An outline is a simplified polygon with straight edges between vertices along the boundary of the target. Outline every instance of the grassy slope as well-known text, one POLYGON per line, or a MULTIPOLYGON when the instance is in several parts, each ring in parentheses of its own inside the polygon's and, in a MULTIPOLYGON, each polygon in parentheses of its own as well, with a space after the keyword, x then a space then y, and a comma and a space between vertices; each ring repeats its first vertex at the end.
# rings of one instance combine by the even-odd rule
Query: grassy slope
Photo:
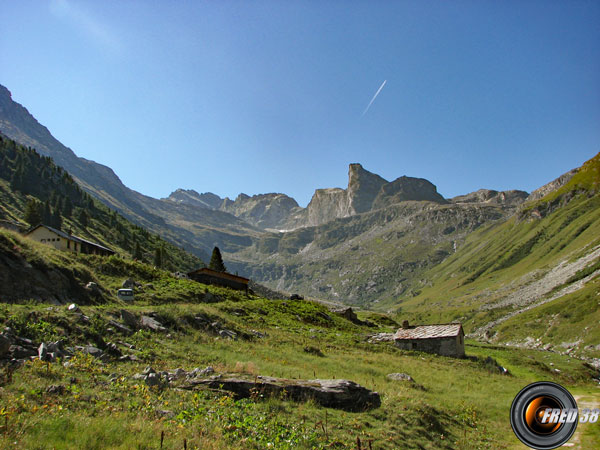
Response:
MULTIPOLYGON (((523 209, 520 214, 500 224, 488 226, 473 233, 456 253, 426 274, 427 282, 433 286, 424 288, 420 295, 412 299, 400 299, 399 315, 413 320, 433 323, 461 319, 469 332, 511 311, 511 307, 486 310, 481 306, 491 304, 521 286, 538 279, 562 261, 573 261, 600 244, 600 196, 598 190, 600 155, 585 164, 577 174, 566 185, 523 209), (532 211, 542 212, 543 219, 531 218, 532 211)), ((582 339, 581 348, 600 342, 600 331, 597 326, 600 316, 598 305, 599 280, 595 278, 582 289, 515 316, 497 327, 496 340, 522 340, 528 336, 555 345, 582 339)), ((597 270, 598 261, 591 260, 588 270, 571 279, 567 285, 597 270)), ((593 356, 600 356, 599 351, 588 348, 586 352, 593 356)))
POLYGON ((51 161, 5 138, 0 136, 0 159, 7 157, 3 160, 7 166, 0 177, 0 219, 8 220, 19 223, 25 228, 28 227, 23 218, 27 202, 32 199, 44 202, 51 191, 70 196, 72 203, 77 206, 89 201, 92 207, 86 207, 90 218, 88 226, 82 226, 76 218, 75 212, 69 217, 62 217, 64 230, 71 229, 74 234, 106 246, 125 256, 131 256, 136 241, 140 244, 143 258, 147 263, 153 261, 155 251, 157 247, 164 247, 166 254, 166 267, 172 270, 187 271, 202 265, 202 261, 184 250, 135 225, 97 201, 87 197, 81 190, 72 188, 73 182, 62 177, 63 172, 51 161), (14 171, 15 161, 14 153, 31 160, 32 189, 16 190, 11 188, 9 172, 14 171), (54 180, 48 180, 41 177, 41 173, 58 173, 54 180))
MULTIPOLYGON (((98 333, 107 341, 132 343, 136 351, 118 344, 123 352, 136 354, 139 362, 100 362, 78 354, 67 367, 33 361, 9 376, 3 368, 0 373, 0 448, 55 449, 159 449, 161 432, 165 433, 164 449, 181 449, 185 438, 189 449, 355 448, 359 436, 365 448, 369 439, 376 449, 419 448, 522 448, 511 431, 507 418, 513 396, 527 383, 541 379, 556 380, 583 395, 596 396, 591 379, 592 371, 577 360, 553 353, 489 346, 467 342, 467 353, 481 358, 476 362, 401 351, 388 344, 368 344, 364 338, 369 332, 394 330, 384 326, 378 329, 357 326, 338 316, 325 317, 319 313, 331 314, 321 305, 312 302, 267 300, 174 278, 169 274, 143 264, 115 258, 67 255, 33 242, 27 258, 43 257, 48 264, 84 264, 92 277, 107 291, 128 276, 144 284, 144 292, 137 296, 136 306, 126 306, 116 301, 100 306, 81 307, 90 320, 87 325, 61 307, 42 305, 7 305, 0 307, 0 321, 36 342, 65 338, 69 345, 93 343, 98 333), (218 393, 149 388, 130 377, 150 365, 157 370, 190 369, 210 365, 220 372, 236 372, 293 378, 347 378, 382 393, 382 407, 364 413, 350 413, 276 398, 237 401, 218 393), (138 332, 128 337, 106 331, 106 323, 124 307, 135 313, 154 311, 169 329, 167 333, 138 332), (203 313, 240 332, 260 331, 266 338, 232 341, 214 337, 190 326, 185 317, 203 313), (480 360, 490 355, 514 374, 508 377, 494 373, 480 360), (386 379, 389 372, 408 372, 423 388, 386 379), (45 392, 50 385, 64 385, 66 393, 58 395, 45 392), (210 304, 201 303, 206 289, 221 300, 210 304), (308 346, 318 347, 326 356, 320 357, 303 350, 308 346), (170 410, 173 416, 163 416, 159 410, 170 410)), ((592 449, 599 441, 593 431, 583 438, 592 449)))

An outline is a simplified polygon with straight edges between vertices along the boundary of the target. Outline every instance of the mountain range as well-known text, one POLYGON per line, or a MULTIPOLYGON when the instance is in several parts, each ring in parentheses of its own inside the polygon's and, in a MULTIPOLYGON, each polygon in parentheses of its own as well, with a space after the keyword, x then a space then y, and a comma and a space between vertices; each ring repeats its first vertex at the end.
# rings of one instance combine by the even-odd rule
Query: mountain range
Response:
MULTIPOLYGON (((498 191, 486 189, 447 199, 438 193, 435 185, 425 179, 405 176, 389 181, 355 163, 349 165, 348 186, 316 190, 309 204, 304 209, 292 198, 282 193, 270 193, 251 196, 241 193, 234 200, 209 192, 178 189, 164 199, 151 198, 126 187, 111 168, 76 156, 74 152, 62 144, 22 106, 12 100, 9 90, 0 85, 0 132, 52 158, 73 176, 83 189, 133 222, 145 227, 206 261, 213 246, 219 246, 229 269, 275 289, 352 305, 396 312, 418 320, 463 320, 484 335, 493 336, 490 325, 493 314, 506 316, 515 303, 486 309, 488 290, 495 299, 519 291, 564 263, 565 258, 581 258, 594 266, 596 243, 592 237, 599 229, 595 209, 589 206, 598 198, 597 157, 578 169, 574 169, 530 194, 520 190, 498 191), (571 242, 559 232, 549 233, 551 227, 564 222, 563 231, 576 223, 581 230, 571 242), (540 250, 545 245, 563 248, 549 255, 540 250)), ((577 274, 574 265, 558 283, 546 283, 557 289, 577 274)), ((531 294, 520 304, 524 309, 546 298, 531 294)))

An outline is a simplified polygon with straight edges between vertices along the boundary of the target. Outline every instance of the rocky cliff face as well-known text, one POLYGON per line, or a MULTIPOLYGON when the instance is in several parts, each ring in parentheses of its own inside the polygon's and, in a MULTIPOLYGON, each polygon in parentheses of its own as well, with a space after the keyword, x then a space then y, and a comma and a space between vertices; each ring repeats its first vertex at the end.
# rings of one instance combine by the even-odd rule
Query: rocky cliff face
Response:
POLYGON ((503 206, 509 209, 514 209, 526 200, 529 194, 527 192, 518 190, 498 191, 486 189, 480 189, 480 190, 464 195, 455 197, 450 200, 453 203, 470 203, 491 204, 503 206))
MULTIPOLYGON (((346 217, 351 215, 351 210, 348 195, 346 190, 339 188, 329 188, 325 189, 317 189, 306 209, 304 221, 300 226, 314 226, 322 224, 341 217, 346 217)), ((298 226, 290 228, 298 228, 298 226)))
POLYGON ((388 184, 387 180, 366 170, 359 163, 354 163, 349 165, 349 177, 347 193, 349 204, 349 209, 352 214, 357 214, 367 212, 371 210, 375 199, 384 185, 388 184))
POLYGON ((372 209, 379 209, 384 208, 390 205, 406 201, 430 201, 443 204, 448 202, 439 194, 435 185, 425 179, 403 176, 391 182, 384 184, 380 189, 372 204, 372 209))
POLYGON ((284 227, 291 215, 300 211, 301 209, 293 198, 281 193, 271 193, 249 196, 245 194, 241 194, 232 202, 228 197, 219 205, 219 210, 227 212, 253 225, 263 229, 273 229, 278 230, 284 227))
POLYGON ((551 192, 557 190, 569 182, 574 175, 580 170, 577 168, 569 171, 547 184, 533 191, 526 200, 529 202, 532 201, 538 200, 542 198, 551 192))
POLYGON ((177 190, 173 192, 165 199, 177 203, 185 204, 202 208, 211 209, 218 209, 224 200, 217 195, 210 192, 200 194, 194 190, 177 189, 177 190))

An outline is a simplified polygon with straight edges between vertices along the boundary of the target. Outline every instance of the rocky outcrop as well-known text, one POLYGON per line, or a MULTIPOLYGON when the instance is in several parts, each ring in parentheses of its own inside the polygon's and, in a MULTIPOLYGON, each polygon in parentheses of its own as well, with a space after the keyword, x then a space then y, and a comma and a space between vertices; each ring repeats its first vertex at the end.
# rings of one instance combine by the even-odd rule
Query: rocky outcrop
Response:
POLYGON ((481 189, 479 190, 468 194, 455 197, 450 200, 453 203, 476 203, 491 204, 514 208, 518 206, 526 200, 529 194, 527 192, 518 190, 498 191, 486 189, 481 189))
POLYGON ((347 192, 349 203, 349 210, 351 214, 357 214, 370 211, 372 209, 374 200, 378 195, 382 187, 389 183, 385 179, 364 169, 361 164, 355 163, 349 165, 349 178, 347 192))
POLYGON ((237 373, 233 375, 221 375, 213 376, 207 379, 198 379, 189 383, 189 387, 198 386, 205 386, 211 389, 224 390, 232 392, 239 398, 248 398, 256 395, 281 397, 283 394, 293 401, 303 401, 312 400, 322 406, 350 411, 363 411, 379 407, 381 403, 380 395, 352 381, 340 379, 331 379, 297 380, 260 376, 250 378, 237 373))
POLYGON ((221 211, 227 212, 253 225, 263 229, 282 229, 288 221, 291 215, 298 212, 302 209, 293 198, 281 193, 272 193, 249 196, 242 193, 233 201, 228 198, 224 199, 219 207, 221 211))
POLYGON ((346 217, 350 215, 350 206, 346 190, 339 188, 328 188, 326 189, 320 189, 316 190, 311 200, 306 209, 306 222, 300 226, 316 226, 328 222, 337 218, 346 217))
POLYGON ((194 190, 177 189, 177 190, 171 193, 165 200, 171 201, 177 203, 189 205, 207 209, 219 209, 224 200, 217 195, 210 192, 200 194, 194 190))
POLYGON ((404 201, 430 201, 443 204, 448 202, 439 194, 435 185, 425 179, 402 176, 393 181, 382 186, 373 202, 372 209, 379 209, 384 208, 390 205, 404 201))
POLYGON ((529 202, 541 199, 550 193, 560 188, 569 182, 574 175, 579 171, 579 167, 575 169, 573 169, 557 178, 549 183, 535 190, 527 197, 526 201, 529 202))

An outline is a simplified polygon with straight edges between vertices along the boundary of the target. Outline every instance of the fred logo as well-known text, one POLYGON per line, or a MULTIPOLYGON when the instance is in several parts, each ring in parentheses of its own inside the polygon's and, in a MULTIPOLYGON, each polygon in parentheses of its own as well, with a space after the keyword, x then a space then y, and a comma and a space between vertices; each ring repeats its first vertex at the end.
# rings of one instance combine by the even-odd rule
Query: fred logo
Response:
POLYGON ((510 419, 512 428, 518 439, 531 448, 549 450, 562 446, 571 438, 576 429, 579 422, 589 422, 596 421, 598 417, 588 410, 583 411, 581 417, 574 399, 567 389, 555 383, 549 382, 539 382, 528 385, 517 394, 511 406, 510 419))
POLYGON ((574 423, 578 416, 578 410, 575 408, 564 409, 554 408, 546 408, 543 413, 542 419, 541 420, 542 424, 555 424, 574 423))

